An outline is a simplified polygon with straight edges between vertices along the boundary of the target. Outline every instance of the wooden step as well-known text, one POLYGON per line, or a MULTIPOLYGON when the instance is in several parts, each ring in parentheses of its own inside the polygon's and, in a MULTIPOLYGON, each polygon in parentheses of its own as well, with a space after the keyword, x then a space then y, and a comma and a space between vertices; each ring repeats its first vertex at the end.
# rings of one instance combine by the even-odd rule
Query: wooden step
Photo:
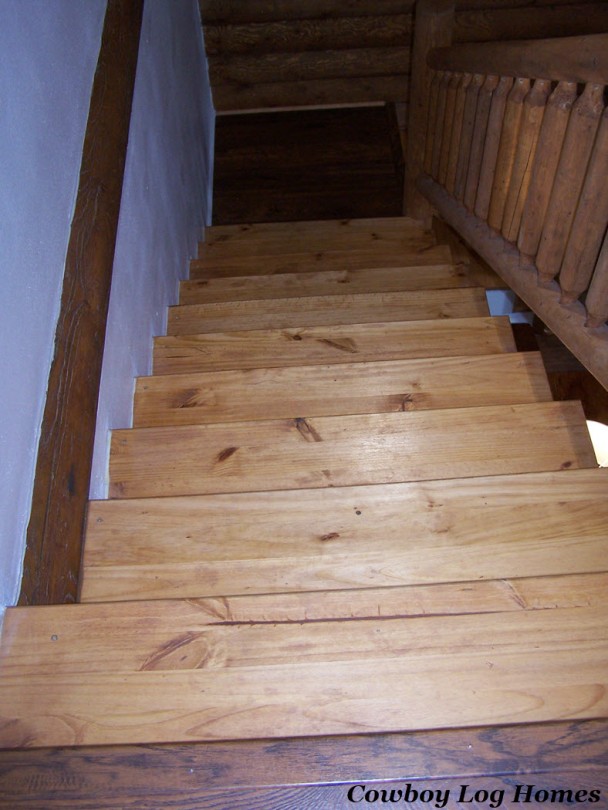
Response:
POLYGON ((508 317, 478 318, 359 324, 277 330, 258 330, 163 337, 156 338, 154 348, 154 373, 163 375, 177 373, 341 363, 429 357, 477 355, 516 351, 515 345, 508 317))
POLYGON ((485 407, 372 415, 305 418, 224 424, 118 430, 112 433, 110 468, 110 497, 119 498, 343 486, 590 467, 597 465, 580 402, 557 402, 521 405, 485 407))
POLYGON ((134 427, 194 424, 335 415, 469 407, 480 405, 513 404, 553 400, 540 353, 513 353, 500 355, 391 361, 331 365, 242 370, 139 378, 135 384, 134 427))
POLYGON ((401 292, 319 296, 177 306, 169 308, 167 334, 172 335, 259 329, 280 329, 309 326, 342 325, 348 323, 362 323, 487 316, 489 312, 484 290, 478 287, 458 289, 409 291, 401 292))
POLYGON ((543 609, 460 615, 244 624, 227 621, 209 625, 195 604, 128 606, 95 606, 9 610, 4 630, 2 656, 6 665, 0 678, 0 744, 4 747, 155 743, 321 735, 354 732, 396 731, 544 721, 556 718, 602 718, 608 709, 607 667, 608 609, 605 589, 593 606, 555 608, 549 599, 543 609))
MULTIPOLYGON (((417 483, 223 495, 91 502, 88 518, 81 599, 85 601, 217 597, 208 607, 223 612, 222 598, 226 595, 287 592, 316 592, 302 598, 302 606, 332 598, 319 592, 353 588, 375 588, 606 571, 605 538, 608 521, 608 470, 592 469, 417 483)), ((405 611, 416 613, 460 611, 471 595, 459 590, 448 609, 443 598, 433 607, 428 600, 419 602, 417 592, 403 603, 405 611)), ((527 597, 500 584, 517 601, 532 606, 527 597)), ((342 605, 348 611, 359 597, 350 596, 342 605)), ((274 621, 272 611, 256 616, 274 621)), ((234 620, 248 620, 237 612, 234 620)))
POLYGON ((247 256, 343 249, 352 250, 386 247, 386 243, 400 242, 404 239, 429 239, 429 233, 419 221, 404 217, 377 219, 324 220, 280 223, 262 223, 211 227, 206 230, 205 239, 199 246, 199 257, 247 256))
POLYGON ((349 270, 237 277, 183 281, 180 286, 180 304, 199 304, 243 300, 281 298, 344 294, 422 290, 469 287, 478 286, 470 279, 462 266, 441 264, 437 265, 381 268, 374 269, 372 273, 366 270, 349 270))
POLYGON ((436 245, 432 237, 412 237, 386 247, 362 250, 311 251, 273 254, 262 256, 242 256, 193 260, 190 265, 190 279, 213 278, 236 276, 282 274, 294 272, 310 272, 352 269, 370 269, 397 266, 452 263, 452 253, 447 245, 436 245))

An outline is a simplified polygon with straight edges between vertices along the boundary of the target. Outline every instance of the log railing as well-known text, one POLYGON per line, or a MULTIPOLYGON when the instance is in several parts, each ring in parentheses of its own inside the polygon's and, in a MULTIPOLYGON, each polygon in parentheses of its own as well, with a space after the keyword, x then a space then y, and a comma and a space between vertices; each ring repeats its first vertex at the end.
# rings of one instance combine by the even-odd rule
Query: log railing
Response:
POLYGON ((429 95, 423 174, 418 180, 418 189, 439 212, 543 320, 604 385, 608 387, 608 114, 604 96, 608 81, 608 34, 588 36, 506 43, 469 44, 435 49, 427 55, 432 78, 429 95))

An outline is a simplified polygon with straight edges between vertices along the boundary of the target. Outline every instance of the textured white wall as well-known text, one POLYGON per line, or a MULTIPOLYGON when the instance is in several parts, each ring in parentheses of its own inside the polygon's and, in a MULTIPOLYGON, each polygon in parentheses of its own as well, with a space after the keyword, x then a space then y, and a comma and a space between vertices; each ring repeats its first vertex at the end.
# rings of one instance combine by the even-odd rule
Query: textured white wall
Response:
POLYGON ((0 539, 0 607, 15 603, 19 590, 38 443, 59 308, 66 253, 75 200, 92 83, 99 50, 106 0, 0 0, 0 300, 3 304, 0 319, 0 539))
POLYGON ((98 413, 91 497, 102 498, 106 496, 109 429, 127 427, 131 424, 134 376, 151 373, 152 336, 164 333, 167 307, 177 301, 178 279, 186 277, 189 259, 196 254, 197 241, 203 237, 203 226, 210 222, 214 120, 197 0, 146 0, 118 235, 98 413))

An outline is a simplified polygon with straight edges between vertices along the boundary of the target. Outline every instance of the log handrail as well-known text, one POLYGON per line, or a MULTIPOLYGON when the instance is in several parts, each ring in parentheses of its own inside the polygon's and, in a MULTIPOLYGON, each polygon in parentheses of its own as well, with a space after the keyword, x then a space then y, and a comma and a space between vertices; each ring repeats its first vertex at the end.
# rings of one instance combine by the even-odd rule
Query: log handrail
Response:
POLYGON ((144 0, 108 0, 85 135, 79 182, 67 253, 60 311, 56 330, 54 359, 51 368, 39 445, 19 604, 34 605, 74 602, 77 596, 91 468, 105 333, 141 28, 144 0))
POLYGON ((608 33, 585 36, 506 42, 470 43, 432 49, 428 56, 428 64, 432 69, 442 71, 466 72, 540 78, 562 81, 604 83, 608 76, 608 33))
POLYGON ((462 236, 478 251, 528 305, 536 312, 604 386, 608 388, 608 234, 608 107, 604 106, 608 76, 608 33, 581 37, 459 45, 429 50, 427 61, 431 71, 431 92, 428 104, 424 170, 419 176, 417 189, 462 236))

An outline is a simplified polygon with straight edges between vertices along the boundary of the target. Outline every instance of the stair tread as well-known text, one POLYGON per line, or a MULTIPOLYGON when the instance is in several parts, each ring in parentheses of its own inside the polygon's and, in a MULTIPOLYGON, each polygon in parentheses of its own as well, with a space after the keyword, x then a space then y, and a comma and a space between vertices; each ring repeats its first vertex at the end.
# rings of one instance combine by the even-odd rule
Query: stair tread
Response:
MULTIPOLYGON (((175 624, 168 635, 162 618, 151 618, 159 638, 170 636, 163 646, 145 647, 154 631, 142 635, 140 622, 133 623, 123 636, 124 656, 122 666, 105 661, 90 645, 85 621, 81 628, 83 672, 77 664, 54 672, 44 659, 44 652, 56 644, 58 658, 71 640, 59 623, 33 662, 2 674, 0 744, 36 746, 121 743, 127 735, 132 744, 325 734, 383 730, 398 731, 507 722, 535 722, 559 717, 600 717, 608 710, 605 643, 608 631, 608 609, 605 593, 596 606, 463 615, 287 623, 200 626, 192 633, 175 624), (96 661, 88 659, 85 650, 91 650, 96 661)), ((14 637, 20 635, 11 621, 5 634, 4 651, 10 652, 14 637)), ((112 630, 98 625, 99 633, 114 637, 112 630)))
POLYGON ((318 251, 312 250, 256 256, 237 256, 215 257, 207 259, 196 259, 190 262, 190 279, 268 274, 278 274, 327 270, 362 269, 372 270, 392 265, 402 266, 447 263, 452 263, 452 254, 448 245, 436 245, 432 237, 413 237, 373 249, 318 251))
POLYGON ((214 225, 206 228, 204 245, 210 245, 217 242, 222 243, 249 242, 266 239, 281 239, 295 235, 313 236, 317 235, 332 236, 347 234, 354 235, 361 232, 373 231, 377 233, 414 232, 428 232, 422 221, 408 217, 399 217, 305 220, 286 222, 261 222, 230 225, 214 225))
POLYGON ((134 497, 341 486, 576 468, 597 465, 580 402, 552 402, 531 404, 349 416, 303 418, 239 423, 146 428, 113 431, 110 461, 110 497, 134 497))
POLYGON ((420 410, 534 402, 553 400, 540 352, 463 357, 381 361, 377 362, 241 370, 137 378, 133 418, 135 427, 195 424, 296 417, 420 410))
MULTIPOLYGON (((82 601, 216 596, 294 591, 304 592, 411 585, 606 571, 605 532, 608 515, 608 470, 583 469, 579 470, 436 481, 320 489, 269 492, 96 501, 90 504, 85 547, 82 601)), ((345 601, 347 608, 359 597, 345 601)))
POLYGON ((350 362, 508 352, 515 352, 515 345, 508 317, 470 318, 339 325, 276 330, 254 330, 161 337, 155 339, 154 372, 159 374, 236 369, 350 362))
POLYGON ((385 321, 425 320, 436 318, 478 317, 490 314, 484 290, 478 287, 452 289, 407 291, 382 293, 343 294, 184 305, 169 307, 167 331, 169 335, 259 329, 279 329, 303 326, 333 325, 385 321))
POLYGON ((180 304, 198 304, 228 301, 315 296, 350 293, 388 292, 470 287, 480 286, 468 277, 463 267, 450 264, 431 265, 379 268, 372 271, 347 269, 302 273, 203 279, 182 282, 180 286, 180 304))

